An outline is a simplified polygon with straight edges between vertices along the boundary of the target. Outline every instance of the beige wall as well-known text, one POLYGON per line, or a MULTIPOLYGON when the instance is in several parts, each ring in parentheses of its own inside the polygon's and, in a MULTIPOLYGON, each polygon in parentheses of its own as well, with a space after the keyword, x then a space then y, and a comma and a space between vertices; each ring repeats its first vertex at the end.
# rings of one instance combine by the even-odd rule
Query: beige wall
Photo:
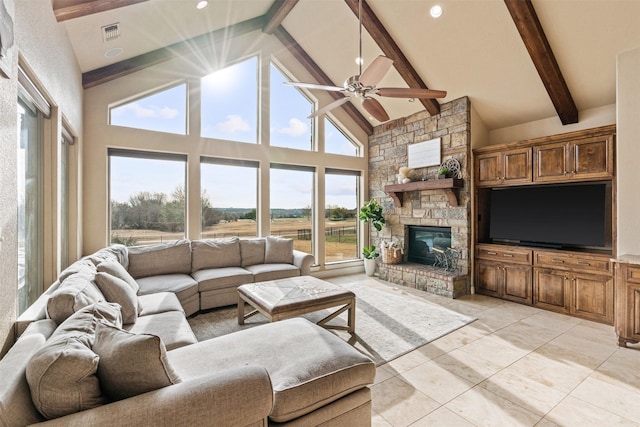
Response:
POLYGON ((640 254, 640 228, 637 223, 640 216, 640 199, 637 186, 640 182, 640 167, 638 161, 640 157, 640 48, 619 54, 617 65, 617 199, 617 228, 618 232, 617 249, 617 255, 630 254, 640 254))
MULTIPOLYGON (((50 0, 35 0, 21 1, 5 0, 9 11, 13 15, 16 47, 13 48, 13 66, 11 79, 0 78, 0 224, 2 241, 0 245, 1 262, 0 267, 0 345, 3 354, 13 341, 13 325, 17 312, 17 231, 16 168, 17 110, 16 106, 17 92, 17 75, 18 53, 26 65, 33 73, 33 77, 43 90, 55 108, 53 118, 49 126, 49 140, 57 140, 56 132, 59 132, 60 114, 64 114, 73 131, 80 135, 82 131, 82 98, 81 75, 67 36, 63 26, 57 24, 53 14, 50 0)), ((51 268, 55 268, 54 263, 50 262, 51 268)))
MULTIPOLYGON (((190 89, 191 105, 199 105, 198 79, 221 66, 213 61, 221 57, 218 53, 190 58, 179 58, 86 90, 84 107, 85 135, 83 195, 84 223, 83 253, 90 253, 108 244, 109 239, 108 208, 108 148, 127 148, 185 154, 187 158, 187 206, 199 206, 200 185, 199 172, 200 155, 216 157, 250 159, 261 163, 260 175, 261 185, 259 196, 262 213, 259 223, 262 236, 269 234, 269 165, 271 161, 303 165, 315 166, 318 173, 318 182, 323 183, 324 167, 366 170, 367 156, 357 158, 269 146, 268 81, 262 81, 262 121, 260 129, 262 144, 251 144, 201 138, 199 130, 199 109, 191 108, 189 115, 190 130, 187 135, 176 135, 107 125, 109 105, 179 80, 187 79, 190 89), (204 58, 213 58, 210 63, 202 62, 204 58)), ((232 40, 225 48, 231 53, 225 59, 225 64, 260 52, 263 69, 268 70, 271 55, 298 79, 307 81, 311 78, 274 37, 255 32, 232 40)), ((193 239, 200 238, 199 209, 187 210, 187 237, 193 239)), ((367 135, 339 110, 335 112, 336 119, 345 125, 355 139, 366 144, 367 135)), ((322 186, 318 184, 316 189, 319 211, 324 205, 322 186)), ((322 264, 323 251, 316 251, 316 261, 322 264)), ((326 94, 321 100, 321 105, 331 101, 326 94)), ((316 217, 324 218, 323 212, 318 211, 316 217)))

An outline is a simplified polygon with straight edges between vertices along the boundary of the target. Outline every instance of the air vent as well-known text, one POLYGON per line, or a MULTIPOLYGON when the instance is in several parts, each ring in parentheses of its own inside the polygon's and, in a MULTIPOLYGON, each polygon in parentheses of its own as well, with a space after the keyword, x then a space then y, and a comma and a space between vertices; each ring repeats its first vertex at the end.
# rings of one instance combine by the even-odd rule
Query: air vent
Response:
POLYGON ((106 44, 106 42, 115 40, 119 38, 120 34, 120 32, 119 23, 113 23, 115 24, 110 24, 102 27, 103 40, 106 44))

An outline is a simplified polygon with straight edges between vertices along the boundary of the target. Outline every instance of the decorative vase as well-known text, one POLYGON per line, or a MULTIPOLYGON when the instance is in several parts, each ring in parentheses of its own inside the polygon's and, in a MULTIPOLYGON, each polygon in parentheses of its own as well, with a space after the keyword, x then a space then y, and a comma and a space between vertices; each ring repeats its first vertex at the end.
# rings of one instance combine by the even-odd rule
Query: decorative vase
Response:
POLYGON ((365 274, 370 277, 374 276, 375 271, 376 267, 376 262, 375 258, 369 259, 365 258, 364 260, 365 274))

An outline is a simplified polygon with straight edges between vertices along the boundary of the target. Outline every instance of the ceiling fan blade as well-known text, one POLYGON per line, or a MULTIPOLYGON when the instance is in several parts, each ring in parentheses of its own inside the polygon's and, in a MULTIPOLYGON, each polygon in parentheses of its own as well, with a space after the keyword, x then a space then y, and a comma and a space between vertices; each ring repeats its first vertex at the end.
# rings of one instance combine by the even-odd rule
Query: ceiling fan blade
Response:
POLYGON ((380 55, 363 71, 359 79, 360 83, 364 86, 375 86, 386 74, 392 65, 394 61, 384 55, 380 55))
POLYGON ((382 106, 377 100, 371 98, 367 98, 363 100, 362 104, 366 111, 372 116, 376 119, 381 122, 385 122, 389 120, 389 116, 388 115, 382 106))
POLYGON ((376 94, 384 97, 405 98, 429 99, 438 98, 442 98, 446 97, 447 93, 446 91, 426 89, 416 88, 379 88, 376 90, 376 94))
POLYGON ((317 110, 312 114, 307 117, 308 118, 319 116, 345 103, 349 101, 352 98, 349 96, 337 100, 328 104, 321 108, 317 110))
POLYGON ((344 91, 346 90, 343 87, 331 86, 322 85, 310 83, 290 82, 283 82, 283 85, 313 89, 332 91, 337 91, 335 92, 344 91))

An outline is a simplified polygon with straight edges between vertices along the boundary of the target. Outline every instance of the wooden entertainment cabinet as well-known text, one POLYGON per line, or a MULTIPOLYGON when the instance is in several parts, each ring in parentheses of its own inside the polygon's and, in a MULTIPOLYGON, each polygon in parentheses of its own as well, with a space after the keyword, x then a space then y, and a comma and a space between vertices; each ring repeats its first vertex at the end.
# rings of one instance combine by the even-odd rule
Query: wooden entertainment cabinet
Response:
POLYGON ((611 325, 614 321, 614 277, 611 259, 615 256, 615 125, 528 140, 474 149, 476 228, 475 263, 475 292, 611 325), (490 190, 507 186, 547 185, 573 182, 597 182, 607 184, 606 198, 611 201, 611 214, 606 225, 609 237, 607 245, 611 250, 569 250, 526 247, 513 244, 494 244, 489 237, 490 190))

